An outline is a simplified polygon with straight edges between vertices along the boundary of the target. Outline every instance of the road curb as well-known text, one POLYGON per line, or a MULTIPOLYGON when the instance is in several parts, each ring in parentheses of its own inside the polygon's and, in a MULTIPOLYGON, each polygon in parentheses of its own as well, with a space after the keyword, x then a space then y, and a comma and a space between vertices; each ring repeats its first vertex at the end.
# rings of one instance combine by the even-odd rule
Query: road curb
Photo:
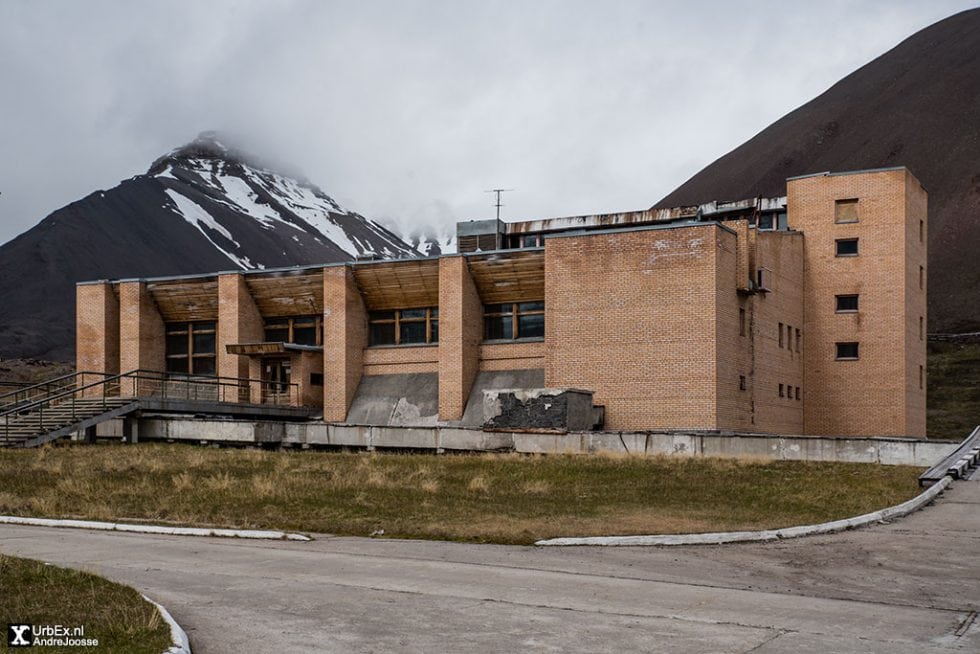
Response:
POLYGON ((817 524, 762 531, 723 532, 696 534, 619 536, 573 537, 546 539, 535 542, 535 546, 643 546, 658 545, 662 546, 720 544, 740 542, 765 542, 812 535, 833 533, 907 515, 932 502, 952 481, 950 477, 945 477, 918 495, 903 503, 874 512, 850 518, 817 524))
POLYGON ((70 528, 166 535, 219 537, 276 540, 313 541, 311 537, 301 534, 264 530, 242 530, 213 528, 173 527, 161 525, 146 525, 79 520, 32 518, 16 516, 0 516, 0 524, 10 524, 15 525, 70 528))
POLYGON ((144 600, 156 607, 161 616, 169 626, 173 645, 162 654, 192 654, 188 636, 184 630, 175 620, 164 606, 154 601, 145 595, 142 596, 144 600))

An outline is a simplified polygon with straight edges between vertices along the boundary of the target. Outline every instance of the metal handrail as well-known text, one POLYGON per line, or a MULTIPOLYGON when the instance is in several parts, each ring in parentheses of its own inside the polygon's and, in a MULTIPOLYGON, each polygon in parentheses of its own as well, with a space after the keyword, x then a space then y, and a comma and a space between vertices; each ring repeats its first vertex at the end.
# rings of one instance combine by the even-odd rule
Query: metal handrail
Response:
POLYGON ((75 385, 77 379, 87 376, 96 376, 107 377, 111 373, 88 371, 80 371, 32 384, 28 384, 16 390, 0 394, 0 410, 22 404, 29 399, 33 391, 44 389, 40 396, 51 394, 51 387, 57 384, 57 390, 75 385))
MULTIPOLYGON (((77 400, 102 400, 101 407, 104 411, 108 410, 108 397, 159 397, 163 399, 198 400, 228 402, 227 389, 234 388, 234 403, 251 402, 251 384, 259 384, 260 402, 265 397, 264 386, 277 389, 269 395, 278 399, 285 399, 290 404, 299 403, 298 383, 286 383, 208 375, 193 375, 145 370, 134 370, 129 372, 112 375, 105 373, 95 373, 103 376, 102 380, 51 393, 40 399, 0 408, 0 416, 3 420, 3 441, 10 441, 10 416, 37 414, 37 428, 43 430, 45 409, 57 404, 58 409, 70 407, 72 420, 77 420, 77 400), (124 394, 124 380, 132 381, 132 395, 124 394), (78 397, 101 386, 101 392, 93 397, 78 397), (209 391, 202 399, 200 390, 203 386, 209 391), (145 382, 151 382, 157 385, 146 389, 145 382)), ((93 403, 87 402, 86 406, 91 407, 93 403)), ((74 373, 79 376, 87 373, 74 373)))

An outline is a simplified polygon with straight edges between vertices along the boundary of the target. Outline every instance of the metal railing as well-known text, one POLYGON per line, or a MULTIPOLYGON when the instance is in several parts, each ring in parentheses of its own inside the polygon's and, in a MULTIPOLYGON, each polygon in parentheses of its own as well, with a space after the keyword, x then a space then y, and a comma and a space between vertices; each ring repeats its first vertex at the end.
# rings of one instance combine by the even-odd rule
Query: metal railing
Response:
POLYGON ((214 376, 177 374, 145 370, 136 370, 120 374, 94 373, 84 372, 66 376, 34 386, 48 386, 47 392, 39 397, 25 397, 0 406, 0 440, 8 443, 18 438, 10 435, 16 430, 21 437, 25 430, 42 433, 59 429, 124 405, 126 399, 149 398, 163 400, 224 403, 273 404, 281 406, 299 406, 299 384, 214 376), (87 383, 85 375, 98 375, 101 379, 87 383))
POLYGON ((0 413, 15 406, 26 404, 32 401, 42 399, 50 394, 83 385, 91 378, 96 380, 108 378, 112 373, 82 371, 65 375, 36 383, 0 382, 0 386, 18 386, 15 390, 0 394, 0 413))

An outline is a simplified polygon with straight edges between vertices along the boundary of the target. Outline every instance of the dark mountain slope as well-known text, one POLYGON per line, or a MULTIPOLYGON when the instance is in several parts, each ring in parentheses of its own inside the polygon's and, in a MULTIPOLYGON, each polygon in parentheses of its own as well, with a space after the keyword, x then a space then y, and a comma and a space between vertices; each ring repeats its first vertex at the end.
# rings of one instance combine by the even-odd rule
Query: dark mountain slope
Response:
POLYGON ((739 147, 713 162, 655 205, 661 207, 694 204, 714 199, 734 199, 785 194, 785 178, 801 174, 905 165, 918 177, 929 193, 930 236, 929 315, 930 331, 980 331, 980 185, 980 8, 957 14, 917 33, 894 48, 840 81, 826 92, 776 122, 739 147))
POLYGON ((107 191, 99 191, 52 213, 35 227, 0 248, 0 358, 28 357, 65 360, 74 357, 74 284, 78 281, 108 278, 128 278, 344 261, 369 251, 384 257, 413 256, 419 254, 387 229, 341 207, 309 182, 271 171, 247 157, 222 146, 213 135, 203 135, 198 140, 155 161, 148 174, 136 176, 107 191))

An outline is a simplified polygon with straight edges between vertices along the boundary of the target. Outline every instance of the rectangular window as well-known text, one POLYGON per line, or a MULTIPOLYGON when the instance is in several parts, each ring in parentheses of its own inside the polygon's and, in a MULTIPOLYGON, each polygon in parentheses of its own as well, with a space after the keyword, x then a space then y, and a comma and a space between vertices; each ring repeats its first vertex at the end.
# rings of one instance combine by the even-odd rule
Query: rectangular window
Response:
POLYGON ((920 290, 924 290, 925 281, 924 274, 924 267, 919 265, 919 286, 920 290))
POLYGON ((784 397, 784 385, 780 383, 778 386, 778 394, 780 398, 784 397))
POLYGON ((746 379, 746 375, 740 375, 739 378, 739 390, 741 391, 745 391, 747 387, 746 379))
POLYGON ((304 316, 280 318, 267 319, 264 326, 264 338, 266 342, 276 342, 315 346, 322 346, 322 316, 315 315, 311 316, 304 316))
POLYGON ((369 346, 398 345, 418 345, 438 343, 438 308, 434 307, 380 311, 373 311, 369 313, 369 346))
POLYGON ((924 388, 924 367, 920 365, 919 368, 919 372, 918 376, 919 382, 919 388, 922 389, 924 388))
POLYGON ((739 331, 741 336, 746 336, 746 313, 745 309, 739 308, 739 331))
POLYGON ((324 377, 323 373, 310 373, 310 386, 323 386, 324 382, 324 377))
POLYGON ((801 352, 801 331, 798 327, 795 331, 795 348, 796 352, 801 352))
POLYGON ((773 214, 769 213, 764 213, 759 215, 758 220, 758 229, 763 230, 770 230, 774 229, 774 225, 773 214))
POLYGON ((839 313, 856 312, 858 311, 858 301, 859 297, 856 293, 852 295, 835 295, 836 303, 835 311, 839 313))
POLYGON ((921 244, 924 240, 924 221, 920 219, 919 224, 919 240, 921 244))
POLYGON ((792 328, 788 323, 786 326, 786 346, 788 350, 792 350, 792 328))
POLYGON ((842 199, 835 202, 835 223, 854 223, 858 222, 858 199, 842 199))
POLYGON ((859 344, 856 342, 838 342, 836 345, 836 360, 855 360, 859 358, 859 344))
POLYGON ((778 325, 778 346, 783 349, 784 346, 783 331, 783 323, 779 322, 778 325))
POLYGON ((796 400, 800 400, 801 398, 800 387, 797 386, 795 390, 795 398, 796 400))
POLYGON ((173 373, 206 375, 214 375, 216 371, 216 322, 180 322, 166 324, 165 347, 166 370, 173 373))
POLYGON ((835 242, 836 252, 836 256, 840 257, 851 256, 858 256, 858 238, 850 238, 848 239, 837 239, 835 242))
POLYGON ((544 301, 539 301, 530 302, 484 305, 484 340, 508 340, 544 337, 544 301))

